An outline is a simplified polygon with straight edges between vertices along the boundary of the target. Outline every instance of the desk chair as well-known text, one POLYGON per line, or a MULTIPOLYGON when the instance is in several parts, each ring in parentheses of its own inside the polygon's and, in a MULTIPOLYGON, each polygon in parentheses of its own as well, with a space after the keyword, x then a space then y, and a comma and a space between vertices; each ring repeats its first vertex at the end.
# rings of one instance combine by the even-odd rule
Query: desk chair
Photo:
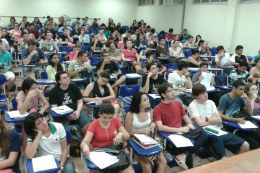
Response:
POLYGON ((82 46, 82 50, 88 52, 89 50, 89 46, 82 46))
POLYGON ((187 51, 183 52, 186 58, 190 57, 191 55, 192 57, 192 52, 190 51, 187 51))
POLYGON ((99 57, 89 57, 89 58, 91 62, 92 63, 90 63, 93 70, 94 71, 96 72, 97 70, 96 71, 96 66, 99 61, 101 61, 103 60, 99 57))
MULTIPOLYGON (((6 111, 6 110, 10 111, 9 104, 9 100, 6 95, 5 92, 5 83, 6 79, 4 75, 2 74, 0 74, 0 85, 4 85, 3 86, 4 91, 0 91, 0 102, 8 102, 5 104, 0 104, 0 110, 2 111, 6 111)), ((1 114, 0 117, 1 119, 1 114)))

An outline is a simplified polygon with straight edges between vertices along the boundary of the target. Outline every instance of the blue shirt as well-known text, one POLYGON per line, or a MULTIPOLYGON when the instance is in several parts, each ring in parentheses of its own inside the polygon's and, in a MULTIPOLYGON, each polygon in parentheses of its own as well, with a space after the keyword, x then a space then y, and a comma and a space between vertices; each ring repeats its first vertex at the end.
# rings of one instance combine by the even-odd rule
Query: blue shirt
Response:
POLYGON ((229 93, 228 93, 224 95, 220 98, 218 108, 219 111, 223 111, 225 116, 232 117, 233 117, 234 114, 239 112, 241 108, 247 107, 247 106, 244 99, 242 97, 238 97, 234 99, 231 98, 229 93))
POLYGON ((259 60, 259 56, 257 55, 252 58, 256 61, 258 58, 259 60))
MULTIPOLYGON (((62 32, 64 29, 63 25, 62 27, 59 28, 58 32, 62 32)), ((69 32, 69 34, 72 30, 73 29, 69 26, 67 26, 67 28, 69 32)))
MULTIPOLYGON (((0 53, 0 62, 3 66, 3 69, 0 69, 4 71, 9 67, 9 63, 14 61, 13 60, 13 59, 11 55, 8 51, 3 50, 2 53, 1 55, 0 53)), ((9 71, 13 71, 11 68, 9 71)))
MULTIPOLYGON (((39 65, 40 60, 45 58, 45 56, 43 50, 37 47, 36 46, 36 50, 38 51, 38 54, 34 55, 31 60, 29 64, 27 65, 37 65, 35 66, 39 65)), ((21 55, 22 60, 26 59, 30 54, 30 53, 28 49, 29 48, 22 50, 21 55)))

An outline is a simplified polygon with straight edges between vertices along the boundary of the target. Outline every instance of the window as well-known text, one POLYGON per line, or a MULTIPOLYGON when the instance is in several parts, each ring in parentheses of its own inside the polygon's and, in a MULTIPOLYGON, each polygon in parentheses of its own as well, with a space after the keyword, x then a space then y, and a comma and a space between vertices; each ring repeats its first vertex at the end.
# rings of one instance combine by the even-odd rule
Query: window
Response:
POLYGON ((154 4, 154 0, 139 0, 139 6, 148 5, 153 5, 154 4))
POLYGON ((260 0, 241 0, 241 3, 251 3, 260 2, 260 0))
POLYGON ((161 5, 178 5, 182 3, 182 0, 160 0, 159 3, 161 5))
POLYGON ((200 4, 206 3, 204 4, 209 3, 226 3, 229 1, 227 0, 193 0, 193 3, 195 4, 199 4, 202 3, 200 4))

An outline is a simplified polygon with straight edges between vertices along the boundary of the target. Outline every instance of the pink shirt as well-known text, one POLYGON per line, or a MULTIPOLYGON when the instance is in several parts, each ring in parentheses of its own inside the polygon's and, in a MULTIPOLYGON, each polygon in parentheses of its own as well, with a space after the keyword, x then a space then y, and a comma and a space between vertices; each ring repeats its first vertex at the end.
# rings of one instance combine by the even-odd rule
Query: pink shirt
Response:
POLYGON ((13 34, 12 37, 16 36, 15 37, 17 38, 14 38, 14 42, 15 41, 19 42, 21 37, 21 30, 17 31, 15 31, 14 29, 9 32, 13 34))
POLYGON ((137 54, 137 51, 133 48, 132 47, 131 51, 125 50, 127 49, 123 49, 122 48, 121 53, 124 54, 125 59, 135 60, 135 54, 137 54))
MULTIPOLYGON (((70 51, 69 57, 69 61, 73 61, 72 60, 75 55, 75 52, 73 50, 71 53, 70 51)), ((87 57, 86 61, 90 63, 91 62, 87 57)), ((77 55, 76 60, 78 60, 78 56, 77 55)))
MULTIPOLYGON (((31 99, 28 106, 27 111, 31 110, 33 108, 38 108, 39 104, 40 95, 42 92, 41 90, 37 89, 36 88, 37 94, 37 95, 31 99)), ((19 92, 16 98, 16 100, 21 100, 23 102, 25 101, 26 97, 23 91, 22 91, 20 92, 19 92)))
POLYGON ((124 42, 123 41, 119 41, 118 44, 118 49, 124 49, 124 42))
POLYGON ((165 38, 167 38, 169 40, 173 40, 174 38, 174 34, 168 34, 170 33, 166 34, 165 38))

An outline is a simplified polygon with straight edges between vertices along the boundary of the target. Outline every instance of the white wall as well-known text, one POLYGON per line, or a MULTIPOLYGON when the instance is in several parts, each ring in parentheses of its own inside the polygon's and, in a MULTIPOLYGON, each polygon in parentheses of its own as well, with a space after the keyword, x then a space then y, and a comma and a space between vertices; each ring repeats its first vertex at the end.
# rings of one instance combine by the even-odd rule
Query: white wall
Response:
MULTIPOLYGON (((132 21, 136 18, 136 12, 137 0, 22 0, 24 1, 18 0, 1 0, 1 5, 0 16, 46 16, 48 15, 58 17, 65 14, 71 17, 78 17, 82 18, 86 16, 90 18, 101 18, 100 24, 104 22, 107 26, 108 20, 111 16, 114 20, 114 22, 121 22, 122 26, 125 25, 130 25, 132 21)), ((9 18, 1 17, 2 21, 5 25, 9 23, 9 18)), ((31 22, 34 18, 28 18, 28 21, 31 22)), ((22 18, 16 18, 16 20, 20 22, 22 18)), ((41 21, 45 21, 45 19, 40 19, 41 21)), ((56 17, 55 21, 59 21, 56 17)))
POLYGON ((158 33, 163 30, 168 33, 169 28, 173 28, 174 29, 174 33, 179 33, 181 30, 182 7, 182 5, 177 5, 165 6, 159 5, 159 0, 154 0, 154 5, 144 6, 138 6, 136 12, 136 18, 138 21, 142 19, 144 20, 144 22, 151 26, 153 28, 155 28, 158 33))

